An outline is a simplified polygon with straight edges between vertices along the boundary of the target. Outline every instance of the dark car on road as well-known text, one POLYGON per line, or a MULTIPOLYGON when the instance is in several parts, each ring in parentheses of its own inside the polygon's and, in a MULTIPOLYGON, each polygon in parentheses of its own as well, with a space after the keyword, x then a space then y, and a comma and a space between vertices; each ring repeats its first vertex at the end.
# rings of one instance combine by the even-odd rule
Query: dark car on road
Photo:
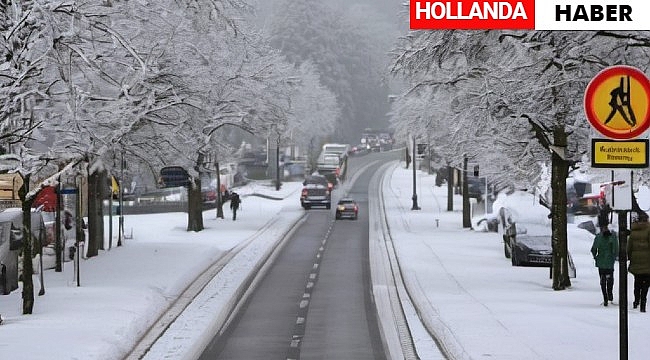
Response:
POLYGON ((336 209, 336 219, 349 218, 355 221, 358 217, 358 205, 354 199, 348 198, 342 198, 338 203, 336 209))
POLYGON ((306 210, 307 210, 314 206, 323 206, 327 209, 331 209, 331 193, 333 186, 327 179, 326 177, 318 175, 313 175, 304 180, 300 198, 301 206, 306 210))

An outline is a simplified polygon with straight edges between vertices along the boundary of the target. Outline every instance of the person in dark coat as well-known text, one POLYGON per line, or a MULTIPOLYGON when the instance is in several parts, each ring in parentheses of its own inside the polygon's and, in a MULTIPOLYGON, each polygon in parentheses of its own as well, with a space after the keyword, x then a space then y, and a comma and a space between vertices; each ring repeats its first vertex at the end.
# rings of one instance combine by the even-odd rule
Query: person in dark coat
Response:
POLYGON ((237 210, 239 209, 241 203, 241 199, 237 193, 233 191, 230 196, 230 209, 232 210, 233 216, 233 221, 237 220, 236 219, 237 210))
POLYGON ((595 236, 591 250, 597 268, 599 272, 601 290, 604 300, 603 305, 608 307, 608 302, 613 302, 614 269, 614 265, 618 255, 618 250, 619 246, 617 236, 608 229, 608 224, 607 220, 599 219, 600 232, 595 236))
POLYGON ((628 269, 634 276, 634 297, 633 308, 640 307, 640 312, 646 312, 647 296, 650 285, 650 224, 648 221, 648 215, 644 212, 639 212, 637 220, 632 222, 631 226, 631 230, 628 243, 627 250, 630 263, 628 269))
POLYGON ((405 155, 406 168, 408 169, 411 162, 411 155, 410 157, 408 146, 406 149, 405 147, 405 151, 406 157, 405 155))

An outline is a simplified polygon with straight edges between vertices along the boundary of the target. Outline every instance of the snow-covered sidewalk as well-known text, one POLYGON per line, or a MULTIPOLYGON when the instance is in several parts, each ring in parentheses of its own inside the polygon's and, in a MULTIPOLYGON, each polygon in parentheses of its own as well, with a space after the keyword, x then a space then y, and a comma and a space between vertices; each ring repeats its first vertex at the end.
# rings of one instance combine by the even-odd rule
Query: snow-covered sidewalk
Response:
MULTIPOLYGON (((454 211, 447 212, 447 187, 434 187, 434 176, 417 171, 416 181, 420 210, 412 211, 412 169, 404 169, 402 163, 384 183, 384 197, 392 239, 397 251, 404 280, 414 301, 420 308, 420 314, 442 341, 448 354, 455 359, 570 359, 611 360, 619 357, 619 306, 602 307, 598 274, 590 252, 593 236, 571 223, 568 228, 569 245, 577 270, 577 277, 572 279, 572 288, 562 291, 553 291, 548 268, 512 267, 510 261, 504 257, 502 240, 497 233, 480 232, 462 228, 462 198, 454 195, 454 211)), ((650 343, 647 339, 650 328, 650 315, 631 309, 633 277, 628 277, 629 321, 629 359, 645 359, 650 353, 650 343)), ((519 218, 544 223, 548 213, 530 194, 517 193, 497 201, 517 209, 519 218)), ((618 304, 618 271, 615 271, 615 300, 618 304)))
MULTIPOLYGON (((232 221, 230 210, 224 206, 225 219, 216 219, 216 210, 205 211, 204 216, 205 230, 197 233, 186 231, 187 217, 186 213, 171 213, 125 216, 125 228, 128 234, 133 228, 133 239, 125 240, 123 246, 100 252, 99 256, 80 261, 80 287, 76 285, 73 262, 65 262, 63 272, 57 273, 50 269, 45 272, 45 296, 36 296, 33 315, 22 315, 21 289, 0 297, 0 313, 4 319, 4 324, 0 326, 0 358, 44 359, 123 359, 139 339, 158 318, 203 271, 229 251, 253 236, 259 236, 258 231, 265 227, 271 227, 249 253, 251 258, 236 258, 229 266, 243 273, 254 266, 255 257, 280 236, 302 215, 298 199, 301 183, 287 181, 278 192, 273 187, 255 184, 239 189, 243 202, 236 221, 232 221), (279 215, 283 221, 273 221, 279 215)), ((220 283, 219 293, 227 300, 238 284, 231 282, 220 283)), ((193 340, 175 341, 177 347, 193 340)), ((37 292, 40 285, 36 282, 35 287, 37 292)))

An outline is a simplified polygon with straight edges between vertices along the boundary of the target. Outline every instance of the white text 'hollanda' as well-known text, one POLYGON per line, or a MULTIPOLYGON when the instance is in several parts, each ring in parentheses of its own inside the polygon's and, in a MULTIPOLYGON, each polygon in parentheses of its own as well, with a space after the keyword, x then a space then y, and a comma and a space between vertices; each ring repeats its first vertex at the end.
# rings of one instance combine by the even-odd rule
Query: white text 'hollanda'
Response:
POLYGON ((470 7, 468 3, 460 2, 421 2, 415 1, 415 18, 419 20, 421 19, 432 20, 490 20, 527 20, 528 18, 525 7, 520 1, 513 4, 509 2, 500 2, 476 1, 471 3, 470 7))

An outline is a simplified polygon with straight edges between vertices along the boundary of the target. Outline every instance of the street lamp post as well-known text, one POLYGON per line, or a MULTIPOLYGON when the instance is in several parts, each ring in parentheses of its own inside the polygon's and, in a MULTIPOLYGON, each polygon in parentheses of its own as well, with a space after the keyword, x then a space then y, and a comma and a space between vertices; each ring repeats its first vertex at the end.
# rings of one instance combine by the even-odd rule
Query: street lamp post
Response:
POLYGON ((619 235, 619 256, 618 260, 619 264, 619 344, 619 358, 623 360, 628 360, 628 328, 627 299, 627 291, 628 287, 627 280, 627 244, 629 232, 627 228, 627 218, 628 212, 623 210, 617 211, 618 215, 619 235))
POLYGON ((468 177, 467 175, 468 169, 468 160, 467 155, 464 155, 463 160, 462 184, 463 208, 463 228, 471 228, 470 208, 468 192, 468 185, 467 181, 468 177))
POLYGON ((279 157, 280 153, 279 149, 280 145, 280 136, 278 131, 278 135, 276 143, 276 183, 275 187, 276 191, 280 191, 280 162, 279 157))
POLYGON ((417 137, 413 136, 413 148, 412 152, 413 154, 412 158, 413 166, 412 165, 413 171, 413 189, 412 202, 412 206, 411 210, 420 210, 420 206, 419 208, 417 200, 416 181, 416 138, 417 137))
POLYGON ((118 232, 118 236, 117 247, 122 246, 122 239, 124 235, 124 225, 123 206, 124 208, 123 199, 123 195, 124 173, 124 151, 122 148, 121 153, 120 181, 118 201, 119 205, 119 211, 118 232))
POLYGON ((61 221, 62 199, 61 192, 62 188, 61 183, 61 177, 59 174, 56 187, 56 202, 55 225, 56 236, 55 241, 55 272, 62 272, 64 259, 63 258, 63 243, 61 221))

